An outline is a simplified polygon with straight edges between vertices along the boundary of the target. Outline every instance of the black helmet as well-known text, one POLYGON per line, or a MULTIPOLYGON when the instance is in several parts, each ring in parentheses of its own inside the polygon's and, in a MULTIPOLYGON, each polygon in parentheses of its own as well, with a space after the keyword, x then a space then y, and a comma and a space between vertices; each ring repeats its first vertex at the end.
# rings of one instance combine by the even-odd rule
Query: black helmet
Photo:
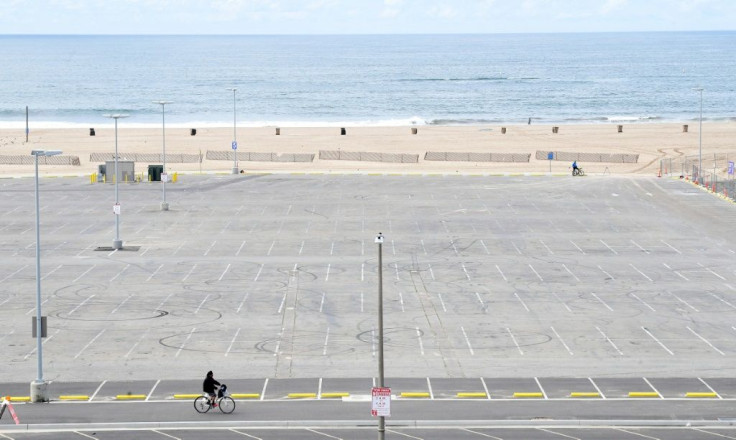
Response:
POLYGON ((213 376, 213 372, 212 371, 208 371, 207 376, 209 377, 213 376))

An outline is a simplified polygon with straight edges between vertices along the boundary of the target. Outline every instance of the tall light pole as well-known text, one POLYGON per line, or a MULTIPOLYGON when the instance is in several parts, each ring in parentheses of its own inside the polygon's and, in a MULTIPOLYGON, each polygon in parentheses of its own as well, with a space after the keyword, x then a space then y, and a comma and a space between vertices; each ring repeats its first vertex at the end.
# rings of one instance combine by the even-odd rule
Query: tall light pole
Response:
POLYGON ((228 88, 227 90, 233 91, 233 138, 232 147, 234 154, 234 161, 232 170, 232 174, 238 174, 237 155, 237 149, 236 126, 236 96, 237 88, 228 88))
POLYGON ((37 376, 36 380, 32 382, 30 388, 31 400, 34 402, 43 402, 48 401, 48 397, 46 393, 47 385, 43 378, 42 332, 43 327, 42 325, 41 294, 40 257, 40 215, 39 200, 38 157, 41 156, 47 157, 62 154, 61 150, 32 150, 31 154, 35 157, 35 209, 36 249, 36 325, 35 329, 37 341, 37 376))
POLYGON ((115 204, 114 208, 116 233, 112 248, 116 250, 122 249, 123 243, 119 235, 119 226, 121 211, 120 212, 119 195, 119 190, 118 186, 119 182, 118 165, 118 137, 117 133, 118 129, 118 119, 126 118, 130 115, 122 114, 109 114, 104 116, 115 120, 115 154, 114 159, 115 163, 114 176, 115 200, 115 204))
MULTIPOLYGON (((384 241, 383 235, 379 232, 374 241, 378 244, 378 340, 378 387, 384 388, 384 352, 383 321, 383 291, 382 287, 383 283, 382 268, 382 245, 384 241)), ((378 437, 379 440, 385 439, 385 416, 379 416, 378 437)))
POLYGON ((702 169, 702 119, 703 97, 703 93, 704 89, 701 87, 692 89, 700 93, 700 106, 699 129, 699 158, 698 179, 698 183, 702 185, 703 184, 702 169))
POLYGON ((163 190, 162 197, 162 201, 160 207, 161 211, 168 211, 169 205, 166 201, 166 182, 168 178, 168 175, 166 171, 166 155, 165 132, 165 105, 173 103, 172 101, 159 100, 161 101, 153 101, 153 103, 161 105, 162 111, 162 131, 163 153, 163 161, 162 186, 163 190))

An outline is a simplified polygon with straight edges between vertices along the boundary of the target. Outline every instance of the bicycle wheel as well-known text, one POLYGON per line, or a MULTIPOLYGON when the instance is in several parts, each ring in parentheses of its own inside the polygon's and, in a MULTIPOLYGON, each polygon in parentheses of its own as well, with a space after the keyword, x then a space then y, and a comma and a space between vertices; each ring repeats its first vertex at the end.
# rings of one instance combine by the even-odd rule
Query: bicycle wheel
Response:
POLYGON ((235 402, 231 397, 227 396, 223 397, 218 400, 218 405, 222 413, 229 414, 233 412, 235 408, 235 402))
POLYGON ((203 396, 198 396, 194 401, 194 407, 197 412, 201 413, 205 413, 209 411, 211 407, 209 403, 209 399, 207 397, 203 396))

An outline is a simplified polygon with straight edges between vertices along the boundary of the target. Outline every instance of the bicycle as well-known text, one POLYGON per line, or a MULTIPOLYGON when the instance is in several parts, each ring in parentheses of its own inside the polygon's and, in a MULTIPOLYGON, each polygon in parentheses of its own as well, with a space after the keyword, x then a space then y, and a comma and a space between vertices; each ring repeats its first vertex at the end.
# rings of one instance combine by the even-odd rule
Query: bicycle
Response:
MULTIPOLYGON (((235 401, 231 398, 227 392, 227 386, 223 383, 218 390, 216 401, 216 405, 222 413, 229 414, 233 412, 235 408, 235 401)), ((202 413, 208 412, 213 406, 210 401, 210 396, 206 393, 201 396, 198 396, 194 401, 194 407, 197 412, 202 413)))
POLYGON ((574 176, 584 176, 585 174, 583 170, 583 169, 578 167, 573 169, 572 174, 574 176))

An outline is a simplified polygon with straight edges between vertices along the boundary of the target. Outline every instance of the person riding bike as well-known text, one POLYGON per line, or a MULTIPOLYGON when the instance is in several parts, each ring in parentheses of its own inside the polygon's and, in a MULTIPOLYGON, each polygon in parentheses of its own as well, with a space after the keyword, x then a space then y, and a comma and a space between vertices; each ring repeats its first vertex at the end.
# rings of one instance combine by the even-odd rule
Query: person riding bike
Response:
POLYGON ((206 376, 203 383, 203 392, 209 396, 210 403, 213 407, 217 407, 215 400, 217 396, 215 392, 216 391, 215 387, 222 385, 218 381, 214 379, 212 371, 209 371, 206 376))
POLYGON ((572 164, 573 173, 575 173, 576 170, 579 170, 579 168, 577 164, 576 159, 572 164))

